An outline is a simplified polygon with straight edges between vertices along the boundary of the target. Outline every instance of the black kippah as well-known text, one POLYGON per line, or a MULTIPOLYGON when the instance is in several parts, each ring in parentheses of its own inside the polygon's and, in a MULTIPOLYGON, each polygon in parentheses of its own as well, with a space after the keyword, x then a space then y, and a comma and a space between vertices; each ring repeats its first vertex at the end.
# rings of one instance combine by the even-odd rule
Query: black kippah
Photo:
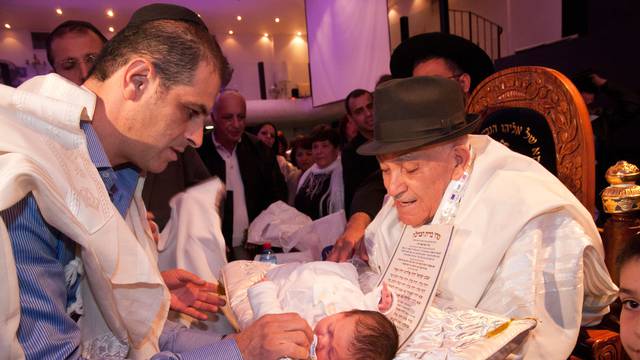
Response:
POLYGON ((207 27, 200 17, 196 13, 189 9, 184 7, 172 4, 157 3, 155 4, 151 4, 143 7, 134 12, 127 26, 131 26, 140 25, 150 21, 159 20, 171 20, 189 22, 203 26, 206 30, 207 27))

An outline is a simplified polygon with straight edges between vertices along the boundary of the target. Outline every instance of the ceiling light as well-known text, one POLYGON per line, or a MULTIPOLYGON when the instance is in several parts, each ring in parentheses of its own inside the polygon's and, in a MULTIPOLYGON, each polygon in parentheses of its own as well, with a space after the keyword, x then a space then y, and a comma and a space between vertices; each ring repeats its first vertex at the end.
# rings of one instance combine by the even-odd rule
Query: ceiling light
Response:
POLYGON ((114 17, 114 11, 111 9, 107 9, 106 11, 106 15, 109 17, 114 17))
POLYGON ((4 26, 6 29, 11 29, 11 25, 9 23, 5 23, 4 26))
POLYGON ((280 18, 277 17, 273 20, 277 23, 281 22, 280 21, 280 18))
POLYGON ((205 128, 205 130, 213 130, 214 128, 214 126, 212 125, 207 125, 203 128, 205 128))
POLYGON ((199 18, 203 18, 202 17, 200 13, 197 13, 197 15, 199 18))
POLYGON ((268 38, 269 36, 269 34, 268 33, 264 33, 263 36, 263 37, 268 38))
POLYGON ((58 15, 62 15, 63 13, 62 9, 60 8, 56 8, 56 10, 55 10, 58 15))
POLYGON ((237 21, 241 21, 242 20, 242 16, 239 15, 236 17, 237 21))
POLYGON ((229 30, 228 33, 229 35, 233 35, 234 33, 234 31, 233 30, 229 30))
POLYGON ((299 30, 296 34, 298 37, 302 36, 302 34, 299 30))
POLYGON ((108 31, 113 33, 115 31, 114 27, 110 26, 108 29, 108 31))

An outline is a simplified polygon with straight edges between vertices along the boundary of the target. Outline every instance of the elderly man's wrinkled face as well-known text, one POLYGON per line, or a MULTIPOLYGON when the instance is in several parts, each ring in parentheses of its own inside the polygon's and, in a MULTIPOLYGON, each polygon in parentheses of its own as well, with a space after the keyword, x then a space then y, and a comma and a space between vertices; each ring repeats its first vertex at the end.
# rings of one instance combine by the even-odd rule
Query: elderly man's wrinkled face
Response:
POLYGON ((239 94, 235 92, 226 92, 221 95, 215 108, 213 116, 214 124, 214 133, 216 140, 225 146, 235 146, 240 140, 245 129, 246 109, 246 103, 243 97, 239 94))
POLYGON ((395 153, 378 156, 385 186, 389 195, 393 197, 399 218, 402 223, 416 227, 429 222, 433 219, 445 190, 452 178, 459 175, 454 174, 464 160, 456 160, 455 148, 446 143, 423 147, 416 151, 405 153, 395 153))
POLYGON ((91 31, 81 31, 77 32, 69 32, 53 40, 51 44, 51 50, 55 64, 51 64, 56 73, 70 80, 80 86, 84 81, 97 56, 100 52, 103 46, 101 39, 91 31))

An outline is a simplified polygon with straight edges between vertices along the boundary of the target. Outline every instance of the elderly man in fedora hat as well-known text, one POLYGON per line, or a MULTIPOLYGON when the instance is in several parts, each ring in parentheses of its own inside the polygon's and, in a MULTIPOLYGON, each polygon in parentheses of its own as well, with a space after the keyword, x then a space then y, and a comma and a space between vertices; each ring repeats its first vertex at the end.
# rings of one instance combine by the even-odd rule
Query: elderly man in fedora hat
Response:
POLYGON ((359 147, 358 153, 378 156, 388 197, 383 207, 366 231, 365 238, 370 268, 380 273, 387 264, 405 226, 445 223, 454 225, 453 237, 437 292, 438 296, 462 305, 511 317, 532 317, 540 321, 519 352, 527 358, 566 359, 575 345, 580 325, 598 322, 617 293, 604 264, 602 243, 590 215, 577 199, 554 176, 533 160, 513 152, 484 135, 470 135, 479 123, 478 116, 465 114, 463 92, 456 81, 439 77, 413 77, 393 80, 377 87, 374 97, 375 128, 373 140, 359 147))
MULTIPOLYGON (((392 78, 405 78, 415 76, 435 76, 455 80, 463 91, 466 99, 476 86, 495 71, 492 60, 481 48, 469 40, 450 34, 434 32, 416 35, 404 41, 393 51, 390 61, 392 78)), ((369 172, 371 162, 369 157, 359 156, 354 150, 352 145, 358 146, 365 142, 365 136, 359 136, 342 151, 345 185, 345 196, 351 203, 345 203, 350 217, 344 232, 337 240, 328 259, 336 261, 345 261, 355 253, 359 256, 366 257, 360 245, 365 229, 380 208, 384 192, 378 174, 369 172)), ((359 89, 349 94, 345 100, 348 114, 360 106, 362 114, 354 117, 371 118, 372 111, 368 111, 364 108, 371 105, 372 97, 370 93, 359 89)), ((359 131, 368 138, 372 135, 369 128, 368 133, 359 131)))

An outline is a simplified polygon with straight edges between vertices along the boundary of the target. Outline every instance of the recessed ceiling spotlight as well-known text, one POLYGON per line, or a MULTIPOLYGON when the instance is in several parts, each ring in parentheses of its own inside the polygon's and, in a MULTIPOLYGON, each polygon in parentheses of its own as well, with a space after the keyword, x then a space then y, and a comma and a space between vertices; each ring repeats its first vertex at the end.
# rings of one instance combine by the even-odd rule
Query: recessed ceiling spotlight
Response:
POLYGON ((280 18, 278 17, 277 17, 273 20, 277 23, 279 23, 280 22, 280 18))
POLYGON ((115 31, 114 27, 110 26, 108 29, 108 31, 113 33, 115 31))
POLYGON ((242 16, 239 15, 236 17, 237 21, 241 21, 242 20, 242 16))
POLYGON ((11 25, 9 23, 5 23, 4 26, 6 29, 11 29, 11 25))
POLYGON ((302 34, 299 30, 296 34, 298 37, 302 36, 302 34))
POLYGON ((269 36, 269 34, 268 33, 264 33, 263 36, 263 37, 268 38, 269 36))
POLYGON ((63 13, 62 9, 60 8, 56 8, 55 12, 59 15, 62 15, 63 13))
POLYGON ((203 18, 202 17, 200 13, 197 13, 197 15, 199 18, 203 18))
POLYGON ((106 11, 106 15, 109 17, 114 17, 114 11, 111 9, 107 9, 106 11))
POLYGON ((234 31, 233 30, 229 30, 228 33, 229 35, 233 35, 234 33, 234 31))

